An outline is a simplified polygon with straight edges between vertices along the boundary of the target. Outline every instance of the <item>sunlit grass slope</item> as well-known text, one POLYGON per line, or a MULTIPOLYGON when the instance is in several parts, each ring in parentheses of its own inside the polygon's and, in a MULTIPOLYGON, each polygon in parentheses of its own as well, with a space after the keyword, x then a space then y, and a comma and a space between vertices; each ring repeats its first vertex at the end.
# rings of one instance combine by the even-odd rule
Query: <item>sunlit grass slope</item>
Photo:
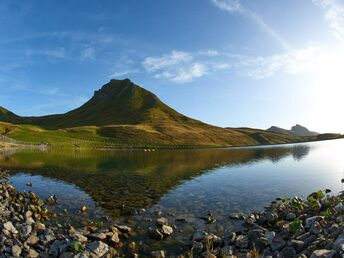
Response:
POLYGON ((47 143, 58 146, 101 147, 142 147, 146 146, 167 147, 220 146, 236 146, 283 143, 304 141, 313 139, 308 137, 301 137, 245 128, 222 128, 206 124, 182 115, 159 100, 157 96, 127 80, 112 80, 95 93, 91 99, 80 107, 67 113, 38 117, 21 117, 1 107, 0 112, 0 133, 17 140, 35 143, 47 143))

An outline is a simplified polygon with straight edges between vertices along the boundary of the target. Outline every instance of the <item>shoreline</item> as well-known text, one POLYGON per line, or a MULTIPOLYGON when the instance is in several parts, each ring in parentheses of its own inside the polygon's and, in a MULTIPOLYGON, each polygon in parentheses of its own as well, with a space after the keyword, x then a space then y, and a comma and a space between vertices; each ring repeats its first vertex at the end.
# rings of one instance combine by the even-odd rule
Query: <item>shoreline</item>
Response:
MULTIPOLYGON (((223 236, 215 236, 212 232, 198 231, 194 232, 191 239, 185 239, 183 244, 176 244, 176 250, 184 250, 173 253, 167 253, 163 250, 148 251, 144 249, 142 243, 130 241, 137 235, 137 229, 124 225, 103 226, 104 221, 93 222, 84 228, 75 228, 69 224, 59 225, 54 223, 54 215, 49 210, 49 205, 53 205, 57 202, 53 196, 43 201, 35 194, 31 192, 18 193, 9 182, 9 177, 7 173, 2 172, 0 186, 0 219, 2 244, 1 253, 8 256, 21 257, 140 257, 274 257, 342 257, 344 250, 344 194, 332 195, 329 189, 312 193, 304 200, 298 197, 278 199, 261 211, 246 215, 240 213, 228 214, 228 219, 243 222, 243 230, 229 233, 223 236)), ((183 226, 170 225, 163 215, 164 211, 160 211, 151 218, 153 226, 145 230, 146 237, 156 240, 157 246, 167 241, 174 241, 174 231, 183 230, 183 226)), ((216 219, 209 213, 204 219, 205 223, 216 223, 216 219)), ((87 213, 87 207, 81 207, 81 212, 87 213)), ((187 227, 187 219, 183 225, 187 227)), ((142 214, 146 211, 141 209, 142 214)))
POLYGON ((116 151, 123 150, 127 151, 132 150, 141 150, 149 152, 153 152, 159 150, 210 150, 235 149, 258 148, 281 147, 289 146, 288 145, 314 143, 328 141, 339 140, 344 139, 344 136, 338 138, 328 139, 312 140, 281 143, 264 144, 254 145, 227 146, 196 146, 198 145, 187 147, 180 147, 183 145, 177 145, 169 147, 145 146, 137 146, 130 148, 123 145, 123 148, 118 148, 96 147, 81 147, 83 148, 75 147, 69 147, 49 145, 33 144, 17 144, 2 142, 0 142, 0 151, 18 149, 43 149, 45 150, 53 148, 54 149, 66 149, 85 150, 108 151, 116 151))

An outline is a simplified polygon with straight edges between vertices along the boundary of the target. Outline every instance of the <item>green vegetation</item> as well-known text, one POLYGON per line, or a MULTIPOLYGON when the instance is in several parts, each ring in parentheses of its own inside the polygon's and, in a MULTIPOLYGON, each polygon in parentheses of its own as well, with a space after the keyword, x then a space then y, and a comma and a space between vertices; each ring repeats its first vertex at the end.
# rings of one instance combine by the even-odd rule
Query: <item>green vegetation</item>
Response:
POLYGON ((80 107, 64 114, 53 115, 38 117, 20 117, 0 106, 0 134, 20 141, 32 143, 47 143, 51 145, 62 147, 95 148, 144 147, 167 148, 179 148, 237 146, 284 143, 316 140, 316 137, 305 137, 282 134, 247 128, 222 128, 209 125, 187 117, 177 112, 160 101, 157 96, 127 80, 112 80, 98 91, 94 95, 90 100, 80 107))

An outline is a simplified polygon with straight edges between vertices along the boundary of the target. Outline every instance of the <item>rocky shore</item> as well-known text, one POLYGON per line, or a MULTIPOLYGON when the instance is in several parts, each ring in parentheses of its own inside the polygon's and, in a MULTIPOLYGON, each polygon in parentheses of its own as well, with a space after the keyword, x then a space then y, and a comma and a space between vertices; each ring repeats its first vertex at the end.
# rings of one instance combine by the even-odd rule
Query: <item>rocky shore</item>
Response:
MULTIPOLYGON (((246 257, 291 257, 310 258, 344 257, 344 194, 333 195, 329 189, 312 193, 305 200, 298 197, 277 199, 262 211, 246 215, 238 213, 229 215, 228 220, 241 220, 243 224, 242 231, 231 232, 223 236, 217 236, 211 232, 200 231, 194 232, 192 238, 179 243, 183 247, 175 249, 184 250, 179 253, 169 253, 159 249, 148 252, 142 249, 142 243, 130 240, 137 234, 135 229, 126 225, 117 225, 105 226, 101 223, 90 223, 86 228, 75 228, 71 225, 54 223, 56 214, 49 211, 49 206, 54 204, 57 200, 53 196, 43 201, 33 192, 19 192, 10 184, 8 174, 1 171, 0 180, 0 257, 101 257, 246 257)), ((174 231, 183 229, 169 224, 168 219, 162 216, 163 212, 158 212, 151 218, 154 227, 147 228, 146 233, 147 237, 163 242, 173 238, 174 231)), ((216 219, 210 213, 204 219, 206 223, 216 223, 216 219)), ((81 207, 81 212, 87 212, 87 207, 81 207)))

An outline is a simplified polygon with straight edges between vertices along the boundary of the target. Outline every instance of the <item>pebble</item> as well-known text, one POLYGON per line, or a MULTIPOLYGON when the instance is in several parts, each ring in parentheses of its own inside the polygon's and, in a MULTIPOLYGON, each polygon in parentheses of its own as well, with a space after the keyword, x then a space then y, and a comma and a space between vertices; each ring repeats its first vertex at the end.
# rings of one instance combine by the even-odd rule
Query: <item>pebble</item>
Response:
POLYGON ((18 230, 13 226, 12 222, 9 221, 3 224, 3 228, 7 230, 7 231, 12 233, 13 234, 18 234, 18 230))
POLYGON ((20 257, 21 253, 22 253, 22 249, 17 245, 13 245, 11 251, 12 249, 12 256, 16 257, 20 257))
POLYGON ((109 248, 107 244, 103 242, 99 241, 95 241, 86 245, 87 249, 98 257, 101 257, 106 254, 109 250, 109 248))
POLYGON ((333 256, 337 253, 333 250, 319 249, 321 250, 315 250, 310 257, 311 258, 330 258, 335 257, 333 256))

